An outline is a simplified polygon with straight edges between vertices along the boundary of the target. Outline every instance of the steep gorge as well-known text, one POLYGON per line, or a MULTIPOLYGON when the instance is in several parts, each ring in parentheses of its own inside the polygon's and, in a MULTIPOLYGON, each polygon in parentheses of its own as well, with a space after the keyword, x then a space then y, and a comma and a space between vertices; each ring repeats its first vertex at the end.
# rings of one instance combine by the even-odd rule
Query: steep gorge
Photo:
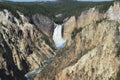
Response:
MULTIPOLYGON (((115 80, 119 80, 120 78, 119 72, 120 68, 120 54, 119 50, 120 48, 120 25, 119 18, 120 4, 118 3, 114 3, 114 6, 111 6, 109 10, 105 13, 99 13, 99 11, 94 8, 92 8, 86 11, 84 11, 76 21, 76 26, 75 24, 74 29, 69 25, 69 29, 68 27, 67 30, 71 30, 72 34, 69 34, 70 38, 68 38, 67 42, 65 47, 59 51, 58 50, 58 55, 56 55, 51 63, 47 66, 46 66, 44 70, 36 76, 35 80, 111 80, 111 79, 115 80)), ((75 23, 70 22, 69 24, 74 24, 75 23)))
POLYGON ((32 16, 32 23, 30 23, 28 19, 21 13, 18 10, 17 12, 19 16, 19 19, 14 16, 9 12, 6 10, 0 11, 0 66, 0 79, 3 80, 25 80, 26 78, 25 74, 28 73, 26 77, 30 79, 31 80, 34 78, 34 80, 110 80, 108 79, 119 80, 120 78, 120 4, 115 2, 113 7, 112 5, 108 10, 108 11, 104 13, 100 13, 99 11, 94 8, 88 9, 90 10, 83 11, 79 17, 75 18, 75 16, 73 16, 67 19, 63 24, 59 25, 56 24, 52 21, 46 17, 38 14, 32 16), (55 49, 57 48, 55 47, 59 48, 61 49, 55 49))

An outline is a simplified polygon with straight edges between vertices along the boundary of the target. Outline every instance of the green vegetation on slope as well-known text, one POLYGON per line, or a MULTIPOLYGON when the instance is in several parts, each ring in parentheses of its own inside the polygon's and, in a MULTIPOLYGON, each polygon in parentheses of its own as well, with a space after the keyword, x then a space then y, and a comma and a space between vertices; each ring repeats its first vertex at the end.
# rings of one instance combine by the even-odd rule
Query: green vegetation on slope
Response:
POLYGON ((72 2, 66 2, 68 3, 62 2, 36 2, 22 3, 4 2, 0 2, 0 10, 7 9, 12 12, 12 15, 13 13, 16 17, 17 13, 16 15, 16 10, 20 10, 19 11, 25 14, 25 16, 31 17, 32 15, 37 13, 47 16, 51 19, 55 21, 57 23, 62 23, 63 20, 67 17, 74 16, 72 15, 79 16, 81 12, 87 9, 94 7, 99 8, 99 9, 101 12, 105 12, 109 7, 111 5, 113 5, 113 2, 78 2, 74 1, 72 2), (62 14, 62 17, 57 18, 54 16, 58 14, 62 14))

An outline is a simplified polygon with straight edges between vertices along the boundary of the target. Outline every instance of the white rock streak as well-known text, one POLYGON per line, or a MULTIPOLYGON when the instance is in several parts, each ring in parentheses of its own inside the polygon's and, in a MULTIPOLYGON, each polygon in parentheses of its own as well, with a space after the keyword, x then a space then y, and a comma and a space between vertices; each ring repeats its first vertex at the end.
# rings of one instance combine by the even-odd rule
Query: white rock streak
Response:
POLYGON ((58 48, 63 48, 65 46, 66 40, 62 38, 62 25, 57 25, 55 29, 54 28, 53 39, 57 48, 60 49, 58 48))

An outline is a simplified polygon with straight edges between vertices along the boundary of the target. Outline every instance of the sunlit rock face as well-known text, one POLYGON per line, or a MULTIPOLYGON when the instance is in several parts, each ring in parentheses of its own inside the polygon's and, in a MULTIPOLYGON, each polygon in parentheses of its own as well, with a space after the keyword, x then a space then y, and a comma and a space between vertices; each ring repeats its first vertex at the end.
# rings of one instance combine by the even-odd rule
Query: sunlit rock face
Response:
POLYGON ((83 11, 79 17, 78 16, 77 23, 77 28, 82 28, 94 22, 102 19, 103 17, 101 13, 99 13, 99 11, 94 8, 91 8, 88 10, 83 11))
POLYGON ((111 20, 119 20, 120 18, 120 3, 114 3, 114 6, 110 6, 110 7, 107 12, 107 17, 111 20))
POLYGON ((70 17, 65 23, 64 21, 63 27, 64 25, 63 29, 64 27, 63 38, 65 39, 69 39, 69 36, 70 38, 73 31, 76 27, 76 21, 75 16, 70 17))
POLYGON ((57 25, 55 29, 54 28, 53 39, 56 46, 56 48, 58 48, 59 49, 64 47, 66 42, 66 40, 62 38, 62 25, 57 25))
MULTIPOLYGON (((28 19, 22 14, 19 12, 17 12, 19 17, 19 19, 12 15, 9 11, 5 10, 4 11, 0 11, 0 73, 2 76, 0 75, 0 80, 24 80, 24 74, 25 74, 30 71, 35 70, 35 69, 40 67, 43 66, 42 63, 45 60, 52 57, 56 54, 53 50, 45 41, 44 37, 45 37, 43 33, 35 26, 33 24, 29 23, 28 19), (4 54, 4 58, 3 56, 4 54)), ((46 20, 45 16, 44 18, 43 16, 44 19, 41 20, 46 20)), ((47 22, 46 25, 48 25, 47 22)), ((44 22, 43 23, 44 25, 44 22)))

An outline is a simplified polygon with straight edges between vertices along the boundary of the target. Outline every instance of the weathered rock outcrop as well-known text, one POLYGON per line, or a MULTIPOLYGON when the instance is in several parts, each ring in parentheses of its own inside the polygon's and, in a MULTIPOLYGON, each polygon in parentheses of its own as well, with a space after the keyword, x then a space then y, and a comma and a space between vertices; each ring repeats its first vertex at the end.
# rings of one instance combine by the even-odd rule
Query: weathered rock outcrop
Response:
POLYGON ((0 54, 0 74, 2 73, 2 75, 0 75, 0 78, 3 80, 24 80, 24 74, 28 72, 29 71, 33 70, 43 65, 42 62, 47 59, 54 56, 56 54, 53 50, 47 43, 46 41, 49 41, 47 37, 38 30, 34 25, 30 24, 28 20, 24 16, 24 15, 19 12, 18 13, 20 17, 20 19, 18 19, 12 15, 11 14, 11 13, 6 10, 2 11, 0 11, 0 46, 1 51, 0 54))
POLYGON ((76 27, 76 21, 75 16, 70 17, 65 23, 64 21, 63 28, 63 38, 65 39, 69 39, 67 38, 71 37, 71 34, 76 27))
MULTIPOLYGON (((68 45, 63 49, 59 51, 58 50, 58 54, 53 60, 53 62, 48 65, 40 74, 36 76, 35 80, 107 80, 111 79, 118 80, 120 79, 120 58, 119 60, 120 54, 120 25, 119 18, 111 19, 112 16, 108 14, 107 14, 109 11, 108 12, 104 14, 102 14, 98 13, 94 8, 91 10, 87 11, 87 13, 80 16, 77 21, 77 26, 78 28, 73 31, 72 36, 72 40, 70 41, 71 45, 68 45), (99 15, 101 16, 105 16, 103 18, 99 17, 99 15)), ((115 7, 115 6, 119 6, 115 4, 114 3, 114 10, 116 10, 110 13, 112 14, 116 13, 115 16, 119 16, 120 14, 115 12, 119 12, 120 11, 116 11, 120 9, 120 7, 115 7)))
POLYGON ((34 16, 33 14, 31 21, 32 19, 33 24, 35 24, 38 28, 38 29, 42 30, 40 31, 42 32, 49 37, 53 37, 52 36, 54 29, 54 22, 47 17, 43 16, 44 15, 35 14, 34 16))
POLYGON ((76 28, 81 28, 82 26, 82 28, 90 24, 102 19, 104 16, 103 15, 99 13, 99 11, 94 8, 90 8, 89 10, 83 11, 79 17, 78 17, 77 21, 77 25, 78 27, 76 28))
POLYGON ((107 12, 106 15, 107 13, 107 18, 109 18, 111 20, 120 20, 120 3, 114 3, 114 6, 110 6, 110 7, 107 12))

